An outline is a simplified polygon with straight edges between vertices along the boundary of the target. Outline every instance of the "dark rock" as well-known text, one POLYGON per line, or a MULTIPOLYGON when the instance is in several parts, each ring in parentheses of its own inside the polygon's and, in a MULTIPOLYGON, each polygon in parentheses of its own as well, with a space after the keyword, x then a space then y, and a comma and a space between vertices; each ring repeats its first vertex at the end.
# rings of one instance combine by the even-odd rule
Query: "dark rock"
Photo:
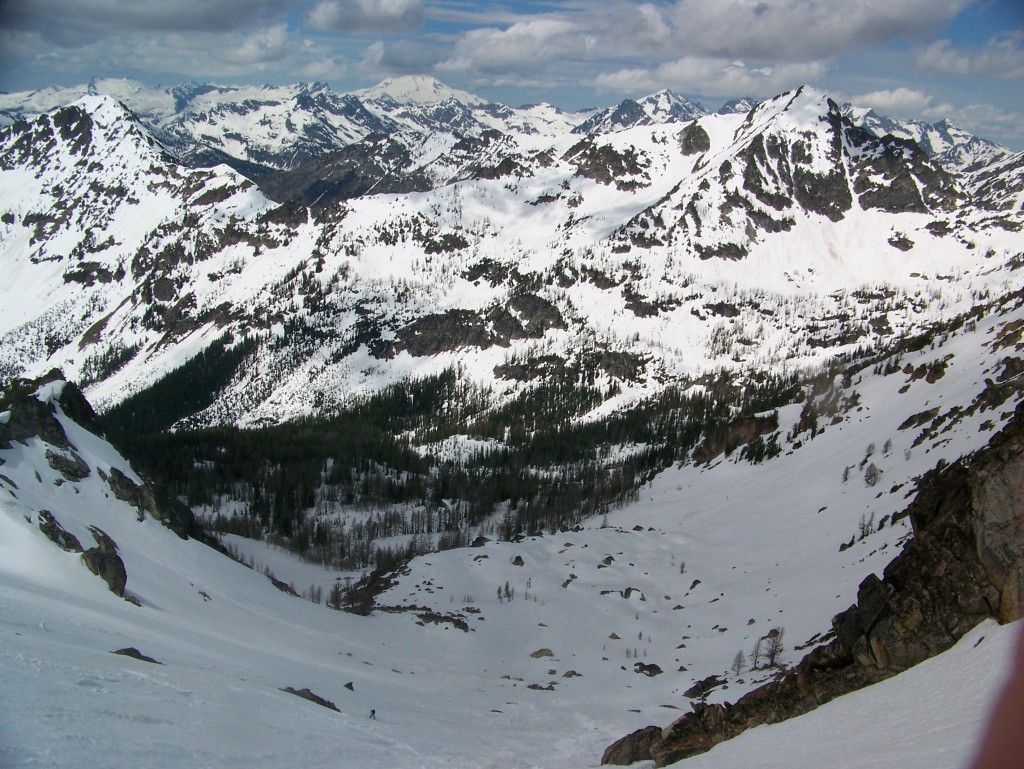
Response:
POLYGON ((736 261, 741 259, 749 253, 747 248, 742 245, 734 243, 723 243, 713 246, 706 246, 702 244, 697 244, 696 248, 699 258, 703 260, 718 258, 736 261))
POLYGON ((561 158, 575 165, 577 175, 589 178, 603 184, 614 184, 619 190, 626 190, 649 186, 649 179, 644 172, 650 161, 633 147, 620 151, 606 144, 597 144, 593 136, 587 136, 571 148, 561 158), (626 177, 641 177, 630 181, 626 177))
POLYGON ((520 294, 510 299, 509 308, 516 313, 521 324, 523 333, 526 338, 540 338, 548 329, 566 329, 566 324, 557 307, 547 300, 533 294, 520 294))
POLYGON ((852 197, 846 173, 838 169, 826 174, 818 174, 799 168, 794 171, 794 194, 798 202, 807 210, 825 216, 834 222, 840 221, 845 213, 852 208, 852 197))
POLYGON ((128 656, 138 660, 154 664, 162 665, 162 663, 155 659, 143 654, 136 647, 127 647, 111 652, 114 654, 128 656))
POLYGON ((265 175, 259 181, 261 189, 276 202, 299 203, 306 206, 325 206, 364 195, 372 191, 376 193, 405 193, 429 190, 432 185, 426 175, 413 164, 409 151, 398 140, 376 133, 337 151, 324 153, 292 169, 265 175))
POLYGON ((40 510, 37 514, 37 523, 40 531, 61 548, 68 552, 82 553, 83 549, 78 538, 64 529, 48 510, 40 510))
POLYGON ((400 348, 417 357, 430 356, 467 347, 490 348, 493 343, 480 315, 470 310, 450 310, 444 313, 427 315, 417 319, 397 332, 397 336, 400 348))
POLYGON ((291 585, 271 575, 267 575, 274 587, 280 591, 292 596, 298 597, 298 594, 291 585))
POLYGON ((706 152, 711 148, 710 138, 706 131, 696 121, 689 124, 679 132, 678 138, 681 152, 685 155, 691 155, 706 152))
POLYGON ((888 239, 888 243, 897 249, 905 252, 911 250, 914 246, 914 242, 908 238, 904 233, 897 233, 888 239))
POLYGON ((638 662, 634 664, 634 671, 637 673, 643 674, 649 677, 654 677, 663 673, 663 671, 658 664, 638 662))
POLYGON ((116 543, 106 534, 96 527, 89 527, 97 542, 97 546, 84 551, 82 555, 83 560, 88 569, 106 581, 110 590, 119 596, 123 598, 127 580, 126 570, 122 560, 118 554, 116 543))
POLYGON ((467 633, 470 632, 470 627, 463 616, 451 614, 442 614, 432 611, 429 611, 417 614, 419 620, 418 624, 424 625, 428 624, 441 625, 449 624, 457 629, 467 633))
POLYGON ((193 514, 189 508, 160 489, 147 484, 140 486, 133 481, 117 468, 111 468, 110 475, 106 480, 115 497, 137 507, 140 512, 148 512, 153 518, 162 522, 185 540, 190 536, 197 536, 199 529, 193 514))
POLYGON ((63 387, 58 402, 64 413, 75 422, 96 435, 102 435, 103 431, 100 419, 78 386, 72 382, 66 382, 63 387))
POLYGON ((691 698, 703 698, 716 688, 724 684, 725 680, 720 678, 716 675, 712 675, 696 682, 688 689, 684 692, 684 696, 691 698))
POLYGON ((626 765, 639 761, 652 760, 651 750, 652 746, 660 742, 662 730, 658 727, 652 726, 647 726, 628 735, 610 746, 605 750, 601 760, 601 764, 626 765))
POLYGON ((295 695, 336 712, 340 712, 337 706, 332 702, 317 695, 307 688, 297 690, 291 687, 286 687, 280 690, 295 695))
POLYGON ((12 441, 25 442, 34 437, 59 448, 72 448, 63 428, 56 417, 55 407, 49 403, 44 403, 34 396, 35 386, 28 392, 18 389, 16 384, 3 406, 11 412, 7 422, 0 425, 0 448, 10 448, 12 441))
POLYGON ((67 480, 72 482, 79 481, 89 476, 91 472, 90 467, 76 452, 68 450, 70 455, 55 452, 51 449, 46 449, 45 456, 50 467, 57 471, 67 480))
POLYGON ((774 414, 766 417, 744 417, 736 420, 730 424, 707 430, 704 440, 693 454, 693 461, 697 464, 709 463, 723 452, 727 454, 739 447, 749 443, 757 438, 771 433, 778 429, 778 415, 774 414))

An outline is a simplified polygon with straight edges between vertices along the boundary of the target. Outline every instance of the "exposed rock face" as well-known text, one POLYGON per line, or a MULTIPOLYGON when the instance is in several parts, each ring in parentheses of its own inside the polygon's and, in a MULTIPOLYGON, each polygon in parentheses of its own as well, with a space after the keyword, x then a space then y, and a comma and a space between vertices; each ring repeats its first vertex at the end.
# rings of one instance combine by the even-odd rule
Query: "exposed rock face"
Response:
POLYGON ((154 518, 162 522, 185 540, 190 536, 197 536, 200 532, 194 516, 189 508, 160 490, 148 485, 138 485, 117 468, 112 468, 109 476, 106 480, 116 498, 134 505, 142 512, 147 512, 154 518))
POLYGON ((14 391, 7 405, 11 412, 9 420, 4 424, 0 424, 0 448, 11 448, 11 441, 26 442, 33 437, 37 437, 49 444, 62 448, 72 447, 66 434, 56 417, 53 404, 44 403, 29 393, 14 391))
POLYGON ((705 130, 698 123, 694 122, 689 124, 679 133, 678 137, 680 148, 684 155, 690 155, 697 154, 709 151, 711 146, 710 138, 705 130))
POLYGON ((512 339, 541 338, 548 329, 566 329, 566 324, 557 307, 547 300, 532 294, 519 294, 512 298, 506 306, 496 306, 485 314, 463 309, 453 309, 443 313, 425 315, 397 331, 397 348, 406 350, 413 356, 428 356, 465 347, 478 347, 484 350, 494 345, 508 347, 512 339))
MULTIPOLYGON (((0 448, 10 448, 12 441, 25 442, 34 437, 59 448, 74 449, 57 417, 53 403, 45 403, 34 396, 35 392, 44 385, 63 379, 63 374, 57 369, 36 380, 16 380, 0 402, 0 411, 10 410, 10 416, 6 423, 0 424, 0 448)), ((79 424, 98 434, 102 433, 97 416, 80 391, 73 383, 64 382, 57 401, 66 414, 79 424)))
POLYGON ((125 647, 110 653, 131 657, 135 659, 153 664, 163 665, 157 660, 142 653, 135 647, 125 647))
POLYGON ((88 477, 91 471, 87 463, 74 451, 70 451, 66 454, 55 452, 51 449, 47 449, 45 456, 49 465, 63 476, 67 481, 78 481, 88 477))
POLYGON ((693 711, 661 731, 652 726, 623 738, 607 749, 601 762, 622 764, 651 759, 660 767, 705 751, 753 726, 774 723, 805 713, 843 694, 890 677, 948 648, 982 620, 992 617, 1004 622, 1024 617, 1024 524, 1020 512, 1024 507, 1024 405, 1011 422, 984 450, 941 471, 932 471, 919 483, 917 495, 906 511, 915 534, 901 554, 886 568, 882 580, 872 574, 860 585, 857 604, 833 618, 834 640, 812 651, 796 667, 777 680, 751 692, 732 705, 693 703, 693 711))
POLYGON ((41 532, 65 551, 81 553, 83 549, 78 538, 63 528, 50 511, 46 510, 40 510, 37 515, 37 524, 41 532))
POLYGON ((614 743, 605 750, 601 760, 601 764, 627 765, 640 760, 649 760, 653 747, 661 741, 662 731, 659 727, 647 726, 632 733, 614 743))
POLYGON ((111 591, 117 595, 123 597, 127 581, 127 576, 124 564, 117 552, 116 543, 103 531, 95 527, 89 527, 97 542, 97 546, 86 550, 82 556, 85 564, 89 570, 106 581, 111 591))
POLYGON ((307 688, 297 690, 292 687, 286 687, 280 690, 301 697, 328 709, 340 712, 339 708, 331 701, 317 695, 307 688))

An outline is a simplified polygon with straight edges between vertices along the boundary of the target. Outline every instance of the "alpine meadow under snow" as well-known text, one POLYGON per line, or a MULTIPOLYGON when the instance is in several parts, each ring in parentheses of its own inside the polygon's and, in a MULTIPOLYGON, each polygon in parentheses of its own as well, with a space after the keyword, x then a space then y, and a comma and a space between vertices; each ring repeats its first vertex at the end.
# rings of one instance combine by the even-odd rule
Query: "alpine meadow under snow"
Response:
MULTIPOLYGON (((191 85, 160 91, 122 80, 0 98, 0 266, 0 762, 3 766, 222 767, 593 767, 620 736, 781 682, 809 654, 848 640, 839 615, 866 596, 920 532, 911 504, 952 470, 966 474, 997 435, 1018 435, 1022 395, 1024 158, 954 127, 894 121, 805 88, 719 115, 668 92, 587 114, 497 105, 419 77, 342 95, 322 85, 239 89, 191 85)), ((683 766, 962 768, 969 762, 1020 631, 1008 611, 1010 587, 985 592, 991 617, 968 630, 953 618, 934 656, 901 672, 893 648, 852 649, 879 681, 782 722, 755 727, 684 761, 683 766)))

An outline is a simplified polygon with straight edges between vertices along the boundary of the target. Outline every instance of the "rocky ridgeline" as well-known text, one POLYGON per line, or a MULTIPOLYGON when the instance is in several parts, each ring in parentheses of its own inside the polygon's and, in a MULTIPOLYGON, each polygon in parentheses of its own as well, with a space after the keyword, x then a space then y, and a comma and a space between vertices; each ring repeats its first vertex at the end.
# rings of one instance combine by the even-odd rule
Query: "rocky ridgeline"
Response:
POLYGON ((905 512, 912 524, 914 536, 880 578, 872 574, 861 583, 856 604, 833 618, 834 640, 808 654, 796 667, 731 704, 693 703, 693 710, 664 729, 652 725, 634 732, 606 748, 602 764, 623 764, 652 759, 659 768, 703 752, 755 726, 779 722, 802 714, 840 696, 892 676, 951 647, 972 628, 988 617, 1007 622, 1024 617, 1024 523, 1019 512, 1024 506, 1024 408, 1019 406, 1013 420, 984 450, 949 467, 932 471, 919 482, 917 495, 905 512))

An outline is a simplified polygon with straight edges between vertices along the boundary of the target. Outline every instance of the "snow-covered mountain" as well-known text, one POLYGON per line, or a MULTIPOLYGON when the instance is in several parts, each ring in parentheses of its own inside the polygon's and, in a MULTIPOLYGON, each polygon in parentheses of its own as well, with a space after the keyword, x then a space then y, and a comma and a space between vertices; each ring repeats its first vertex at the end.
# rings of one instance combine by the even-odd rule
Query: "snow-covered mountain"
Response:
POLYGON ((449 87, 433 78, 426 76, 405 76, 386 79, 375 86, 355 92, 360 99, 375 102, 392 102, 398 105, 412 106, 416 107, 457 101, 468 107, 484 106, 488 104, 485 100, 471 93, 449 87))
MULTIPOLYGON (((0 460, 0 701, 3 765, 303 766, 341 760, 348 767, 591 766, 610 743, 640 726, 668 724, 694 704, 734 701, 782 672, 748 656, 767 639, 786 639, 773 661, 787 667, 834 642, 859 644, 861 609, 832 621, 870 591, 914 534, 907 510, 927 472, 958 465, 1021 420, 1022 156, 1001 153, 979 165, 940 162, 909 138, 860 127, 824 94, 804 87, 734 113, 651 121, 580 136, 571 120, 544 105, 513 111, 416 79, 340 100, 320 86, 223 92, 203 85, 135 95, 140 108, 95 92, 35 117, 27 107, 0 134, 0 460), (247 569, 200 541, 192 516, 146 481, 102 436, 101 426, 68 377, 95 403, 139 431, 214 425, 258 426, 335 415, 354 401, 409 416, 392 436, 356 421, 355 437, 402 447, 402 465, 356 456, 353 486, 379 472, 392 490, 428 478, 410 502, 375 509, 339 492, 344 450, 316 459, 287 534, 315 539, 362 526, 365 564, 374 545, 412 554, 475 541, 412 559, 391 575, 309 565, 265 544, 227 535, 223 543, 257 568, 247 569), (475 518, 452 478, 474 456, 476 474, 518 463, 519 483, 484 500, 475 518), (260 166, 269 195, 231 167, 183 164, 182 148, 198 130, 210 132, 207 150, 260 166), (288 163, 290 193, 273 192, 266 170, 294 133, 318 164, 288 163), (290 594, 360 601, 373 587, 378 610, 362 618, 290 594), (571 474, 586 462, 552 450, 587 429, 593 484, 571 474), (623 485, 604 515, 583 519, 584 502, 615 480, 623 485), (559 516, 527 518, 540 497, 573 501, 559 516)), ((988 621, 971 630, 960 612, 932 651, 952 651, 792 722, 747 733, 694 761, 754 765, 769 752, 793 767, 876 766, 905 744, 928 745, 928 769, 953 769, 964 764, 1006 661, 1014 631, 988 621), (879 718, 912 698, 929 703, 928 718, 879 718)), ((268 467, 278 483, 220 484, 198 516, 260 525, 258 503, 285 496, 287 467, 268 467)), ((903 657, 881 640, 861 657, 891 675, 903 657)), ((198 473, 228 455, 217 444, 207 457, 152 455, 198 473)), ((1002 620, 1012 586, 982 583, 989 613, 1002 620)), ((296 424, 309 445, 319 430, 296 424)))
POLYGON ((751 97, 741 97, 726 101, 717 111, 720 114, 746 113, 755 108, 761 102, 751 97))
POLYGON ((639 100, 627 99, 612 108, 596 112, 574 128, 572 133, 585 134, 604 134, 636 126, 645 126, 669 123, 685 123, 708 114, 707 110, 700 105, 668 90, 664 90, 639 100))
POLYGON ((433 134, 454 135, 454 141, 496 129, 532 144, 529 137, 564 134, 584 118, 542 104, 517 109, 494 104, 430 78, 411 76, 387 80, 372 88, 350 93, 338 93, 322 83, 275 86, 234 87, 195 84, 155 89, 130 80, 97 79, 84 86, 0 95, 0 111, 9 118, 31 118, 89 95, 109 95, 122 102, 183 161, 194 166, 226 163, 254 178, 279 170, 291 169, 375 135, 399 135, 405 145, 421 144, 433 134))
MULTIPOLYGON (((925 345, 850 367, 777 414, 781 453, 754 464, 735 453, 704 464, 668 468, 649 484, 638 502, 573 530, 426 555, 407 564, 368 618, 335 611, 288 593, 327 594, 354 574, 299 563, 274 548, 233 537, 226 540, 252 570, 159 521, 148 485, 104 439, 74 387, 52 378, 6 392, 0 408, 0 614, 4 766, 104 764, 115 767, 196 765, 265 767, 330 761, 354 767, 596 766, 606 744, 637 726, 668 723, 696 702, 728 702, 775 676, 777 667, 730 666, 773 629, 785 631, 777 662, 788 667, 826 640, 832 616, 854 602, 864 576, 881 572, 912 534, 903 512, 922 472, 978 450, 1009 421, 1021 397, 1016 363, 1024 310, 1018 300, 991 303, 925 345)), ((865 768, 907 751, 907 766, 955 769, 967 761, 1009 660, 1017 629, 989 621, 968 632, 953 649, 880 685, 841 698, 802 718, 750 732, 696 760, 701 766, 768 760, 800 769, 834 763, 865 768)))
POLYGON ((363 196, 311 213, 299 205, 275 205, 250 182, 227 168, 191 169, 175 162, 134 116, 109 97, 85 97, 71 107, 18 123, 0 134, 0 246, 11 269, 0 317, 0 366, 5 375, 40 374, 58 365, 106 409, 217 344, 238 351, 237 367, 226 372, 213 401, 191 419, 195 424, 275 422, 335 408, 351 395, 456 366, 499 399, 533 387, 525 369, 547 360, 542 370, 579 370, 617 392, 595 415, 713 372, 795 371, 912 334, 1009 286, 1020 248, 1019 164, 994 165, 986 176, 954 177, 911 143, 856 129, 824 94, 805 88, 767 101, 748 114, 709 115, 685 124, 640 126, 605 135, 564 135, 546 149, 483 165, 470 163, 505 138, 484 134, 463 157, 455 146, 405 148, 381 139, 378 164, 421 168, 424 192, 363 196), (428 170, 442 154, 456 183, 434 188, 428 170), (985 207, 971 200, 988 189, 985 207))
POLYGON ((914 141, 928 154, 934 157, 946 167, 959 172, 972 171, 997 161, 1010 154, 1009 150, 992 142, 975 136, 945 119, 933 124, 912 120, 897 120, 881 115, 870 109, 858 108, 850 104, 844 104, 842 108, 844 115, 876 136, 891 135, 914 141))
MULTIPOLYGON (((425 76, 391 78, 371 88, 341 94, 320 83, 279 86, 243 87, 192 84, 155 88, 127 79, 96 79, 85 85, 0 95, 0 125, 62 107, 85 95, 109 95, 122 102, 181 160, 193 166, 228 165, 257 181, 287 171, 306 178, 325 168, 325 183, 335 194, 365 194, 366 189, 392 191, 420 189, 424 184, 444 185, 459 177, 459 169, 468 166, 516 167, 524 153, 546 150, 560 136, 570 132, 602 134, 635 126, 687 122, 708 113, 703 107, 667 90, 606 109, 567 113, 545 103, 515 108, 493 103, 425 76), (363 142, 379 143, 385 135, 411 159, 405 166, 390 165, 386 173, 372 167, 359 174, 373 184, 333 184, 339 173, 328 158, 337 152, 348 158, 368 155, 363 142), (485 156, 449 161, 446 155, 465 141, 486 143, 485 156), (488 139, 501 135, 498 145, 488 139)), ((898 121, 849 104, 843 106, 844 115, 878 137, 889 134, 913 140, 953 171, 976 170, 1009 153, 1005 149, 943 121, 933 125, 912 121, 898 121)), ((750 112, 759 102, 748 97, 729 100, 718 111, 723 114, 750 112)), ((278 196, 294 189, 294 175, 268 181, 278 196)), ((301 185, 290 200, 310 201, 309 185, 301 185)), ((462 156, 472 151, 463 145, 462 156)))

